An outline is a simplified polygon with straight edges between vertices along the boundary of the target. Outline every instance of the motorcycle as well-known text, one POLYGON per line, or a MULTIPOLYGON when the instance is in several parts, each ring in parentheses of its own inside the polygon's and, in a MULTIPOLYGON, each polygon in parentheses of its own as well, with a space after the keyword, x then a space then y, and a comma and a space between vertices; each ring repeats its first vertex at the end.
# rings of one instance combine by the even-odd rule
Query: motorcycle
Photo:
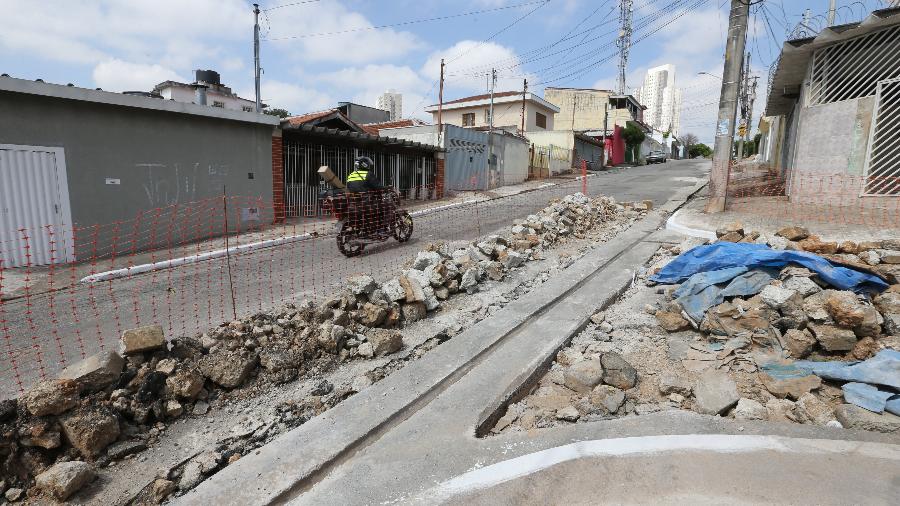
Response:
POLYGON ((319 197, 324 213, 333 215, 338 221, 337 245, 340 252, 347 257, 359 256, 367 245, 385 242, 392 237, 401 243, 409 240, 413 231, 413 219, 407 211, 401 208, 398 194, 392 188, 363 194, 348 193, 342 189, 330 189, 321 191, 319 197))

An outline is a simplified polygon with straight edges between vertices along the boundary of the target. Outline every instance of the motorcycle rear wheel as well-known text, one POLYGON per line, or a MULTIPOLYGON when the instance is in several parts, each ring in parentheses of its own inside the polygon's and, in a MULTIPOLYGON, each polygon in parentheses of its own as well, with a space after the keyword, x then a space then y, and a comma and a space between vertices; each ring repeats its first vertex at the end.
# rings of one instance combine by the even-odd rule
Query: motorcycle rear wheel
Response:
POLYGON ((401 211, 396 214, 395 220, 392 226, 392 233, 395 239, 399 242, 405 242, 409 240, 413 232, 413 220, 407 211, 401 211))
POLYGON ((344 222, 336 238, 337 245, 340 252, 347 257, 354 257, 360 255, 363 251, 365 247, 365 244, 359 243, 353 244, 351 241, 357 237, 359 233, 356 227, 348 222, 344 222))

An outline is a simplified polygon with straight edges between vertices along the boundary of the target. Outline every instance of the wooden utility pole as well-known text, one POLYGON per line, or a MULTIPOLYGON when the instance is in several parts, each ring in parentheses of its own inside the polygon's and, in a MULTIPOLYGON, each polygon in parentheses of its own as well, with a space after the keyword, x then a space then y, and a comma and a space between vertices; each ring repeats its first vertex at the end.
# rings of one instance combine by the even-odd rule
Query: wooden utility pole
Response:
POLYGON ((523 86, 522 104, 521 113, 521 132, 525 133, 526 111, 526 97, 528 86, 527 79, 524 79, 523 86))
POLYGON ((445 66, 444 59, 441 59, 440 67, 439 90, 438 119, 437 117, 438 137, 438 146, 441 146, 442 136, 442 107, 443 99, 444 77, 444 68, 445 66))
POLYGON ((709 197, 706 207, 706 213, 715 213, 724 211, 734 135, 734 131, 738 94, 738 87, 741 77, 742 62, 744 53, 749 13, 749 3, 744 0, 731 0, 731 5, 722 84, 713 157, 712 169, 710 174, 709 197))

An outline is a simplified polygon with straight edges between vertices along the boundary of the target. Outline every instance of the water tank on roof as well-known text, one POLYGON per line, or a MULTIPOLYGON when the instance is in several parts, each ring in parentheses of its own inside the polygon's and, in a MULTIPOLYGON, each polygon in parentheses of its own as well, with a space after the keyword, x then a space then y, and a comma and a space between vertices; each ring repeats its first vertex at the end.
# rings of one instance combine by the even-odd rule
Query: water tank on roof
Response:
POLYGON ((218 72, 211 70, 201 70, 197 69, 199 70, 195 70, 195 82, 201 83, 199 82, 210 84, 217 85, 221 84, 220 79, 220 75, 218 72))

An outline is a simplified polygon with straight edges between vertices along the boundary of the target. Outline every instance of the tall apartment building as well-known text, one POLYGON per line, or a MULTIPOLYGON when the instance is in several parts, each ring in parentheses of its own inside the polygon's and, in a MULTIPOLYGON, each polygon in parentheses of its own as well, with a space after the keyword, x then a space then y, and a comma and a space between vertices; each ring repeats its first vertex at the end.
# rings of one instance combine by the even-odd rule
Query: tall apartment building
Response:
POLYGON ((376 105, 377 109, 387 110, 390 114, 390 121, 396 121, 402 118, 402 94, 396 92, 396 90, 388 90, 378 97, 376 105))
POLYGON ((682 96, 681 91, 675 84, 675 65, 665 64, 648 70, 641 88, 637 91, 636 95, 641 104, 647 108, 644 114, 644 121, 658 131, 670 132, 677 137, 679 131, 682 96))

